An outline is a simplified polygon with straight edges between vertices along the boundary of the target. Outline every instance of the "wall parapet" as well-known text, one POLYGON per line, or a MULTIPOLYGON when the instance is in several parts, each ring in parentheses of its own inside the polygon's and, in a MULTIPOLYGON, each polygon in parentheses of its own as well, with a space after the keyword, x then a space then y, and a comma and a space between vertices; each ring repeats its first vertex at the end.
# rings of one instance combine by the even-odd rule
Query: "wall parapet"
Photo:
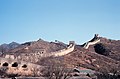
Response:
POLYGON ((69 45, 68 47, 58 51, 52 52, 48 54, 42 55, 46 57, 47 56, 53 56, 57 57, 58 56, 62 56, 67 54, 73 51, 75 46, 75 44, 72 40, 72 43, 70 40, 69 45))
POLYGON ((88 49, 90 45, 93 45, 99 42, 100 42, 100 38, 97 33, 96 35, 95 33, 94 38, 87 42, 82 45, 81 46, 86 49, 88 49))

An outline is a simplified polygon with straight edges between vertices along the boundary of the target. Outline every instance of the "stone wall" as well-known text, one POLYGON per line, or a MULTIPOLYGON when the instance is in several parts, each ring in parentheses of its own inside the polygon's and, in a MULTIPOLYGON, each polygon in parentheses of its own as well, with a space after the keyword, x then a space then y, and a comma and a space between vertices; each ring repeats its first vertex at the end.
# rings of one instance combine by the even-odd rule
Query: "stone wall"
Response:
MULTIPOLYGON (((57 57, 58 56, 62 56, 67 54, 73 51, 75 46, 75 44, 73 41, 72 43, 70 42, 68 47, 61 50, 55 52, 45 53, 38 52, 34 53, 25 53, 27 54, 23 53, 19 55, 17 56, 16 57, 13 53, 13 55, 7 54, 2 57, 0 57, 0 70, 7 68, 7 71, 5 71, 9 74, 14 73, 12 74, 27 75, 32 75, 32 74, 35 72, 33 71, 38 69, 39 72, 41 68, 42 69, 43 67, 32 63, 36 63, 41 57, 46 57, 53 56, 57 57)), ((40 72, 37 73, 40 74, 40 72)))
POLYGON ((100 42, 100 36, 99 38, 98 34, 95 34, 94 38, 87 42, 82 45, 83 48, 88 49, 90 45, 93 45, 99 42, 100 42))
POLYGON ((54 57, 61 56, 65 55, 73 51, 75 46, 75 44, 74 43, 70 43, 68 47, 58 51, 46 53, 37 52, 33 53, 23 53, 17 56, 13 55, 6 55, 3 57, 8 58, 19 60, 30 62, 34 63, 38 62, 40 58, 45 57, 56 56, 54 57))
POLYGON ((37 62, 39 58, 43 57, 56 56, 54 57, 61 56, 65 55, 73 51, 75 46, 75 43, 69 43, 69 46, 68 47, 58 51, 47 53, 39 53, 41 52, 31 53, 23 54, 19 55, 20 56, 16 58, 18 59, 23 60, 27 60, 34 62, 37 62), (26 59, 24 59, 24 58, 25 58, 26 59))
POLYGON ((75 46, 75 45, 74 41, 73 43, 70 42, 68 47, 58 51, 48 53, 42 54, 40 55, 43 57, 56 56, 54 57, 61 56, 65 55, 73 51, 75 46))
POLYGON ((62 56, 67 54, 73 51, 75 46, 75 44, 70 44, 67 48, 56 52, 53 52, 52 55, 56 57, 58 56, 62 56))
MULTIPOLYGON (((42 69, 42 66, 27 62, 26 62, 19 60, 15 60, 8 58, 1 58, 0 56, 0 70, 2 70, 6 69, 5 73, 6 72, 8 74, 12 74, 25 75, 35 75, 32 73, 37 72, 34 70, 39 69, 39 71, 42 69)), ((36 73, 39 74, 40 74, 40 72, 36 73)))

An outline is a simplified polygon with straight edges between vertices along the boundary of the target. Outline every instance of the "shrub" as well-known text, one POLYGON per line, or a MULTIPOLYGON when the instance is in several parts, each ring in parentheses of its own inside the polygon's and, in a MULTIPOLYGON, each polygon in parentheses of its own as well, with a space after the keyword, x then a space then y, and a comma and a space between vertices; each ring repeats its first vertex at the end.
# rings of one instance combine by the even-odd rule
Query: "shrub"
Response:
POLYGON ((94 47, 96 53, 107 56, 110 54, 110 50, 105 47, 102 43, 98 43, 100 44, 96 44, 94 47))

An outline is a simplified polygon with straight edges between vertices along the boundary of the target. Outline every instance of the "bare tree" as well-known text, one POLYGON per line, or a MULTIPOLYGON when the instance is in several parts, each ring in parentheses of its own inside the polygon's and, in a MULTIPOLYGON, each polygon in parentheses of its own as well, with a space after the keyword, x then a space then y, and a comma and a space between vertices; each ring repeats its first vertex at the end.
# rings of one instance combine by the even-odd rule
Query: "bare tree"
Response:
POLYGON ((43 72, 43 76, 48 78, 49 79, 66 79, 70 77, 70 72, 71 74, 72 69, 65 67, 65 65, 59 61, 55 60, 51 60, 52 63, 51 63, 43 69, 42 74, 43 72))

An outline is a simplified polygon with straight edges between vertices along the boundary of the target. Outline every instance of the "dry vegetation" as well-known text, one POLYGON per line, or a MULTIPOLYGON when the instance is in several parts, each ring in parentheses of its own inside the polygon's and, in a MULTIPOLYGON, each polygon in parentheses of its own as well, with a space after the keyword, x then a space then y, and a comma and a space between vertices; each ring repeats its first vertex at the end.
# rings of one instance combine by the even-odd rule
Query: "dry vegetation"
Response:
MULTIPOLYGON (((68 77, 70 71, 68 69, 69 67, 73 68, 77 66, 86 68, 101 72, 101 73, 96 75, 100 76, 98 77, 103 76, 103 77, 99 79, 118 79, 118 78, 120 74, 120 55, 120 40, 112 40, 100 37, 101 41, 101 42, 95 45, 89 47, 89 49, 85 49, 80 46, 82 45, 77 45, 75 46, 75 50, 69 54, 66 55, 61 57, 55 57, 39 58, 39 61, 33 63, 45 66, 48 66, 44 69, 43 70, 43 74, 41 75, 49 77, 49 79, 52 79, 53 77, 57 79, 61 79, 61 77, 65 77, 66 79, 66 75, 68 77), (110 73, 114 74, 112 75, 108 74, 110 73)), ((17 56, 21 54, 22 53, 34 53, 33 50, 41 48, 44 48, 46 51, 46 53, 51 53, 49 52, 54 51, 62 49, 66 47, 68 45, 61 43, 48 42, 41 40, 37 40, 39 41, 30 42, 23 44, 16 48, 10 50, 8 51, 17 56), (30 49, 27 51, 23 50, 24 46, 25 48, 27 45, 30 49)), ((2 51, 4 50, 1 46, 0 48, 2 51)), ((33 73, 36 74, 36 73, 37 72, 33 73)), ((30 60, 29 62, 31 62, 30 60)), ((36 76, 35 74, 34 76, 36 76)))

